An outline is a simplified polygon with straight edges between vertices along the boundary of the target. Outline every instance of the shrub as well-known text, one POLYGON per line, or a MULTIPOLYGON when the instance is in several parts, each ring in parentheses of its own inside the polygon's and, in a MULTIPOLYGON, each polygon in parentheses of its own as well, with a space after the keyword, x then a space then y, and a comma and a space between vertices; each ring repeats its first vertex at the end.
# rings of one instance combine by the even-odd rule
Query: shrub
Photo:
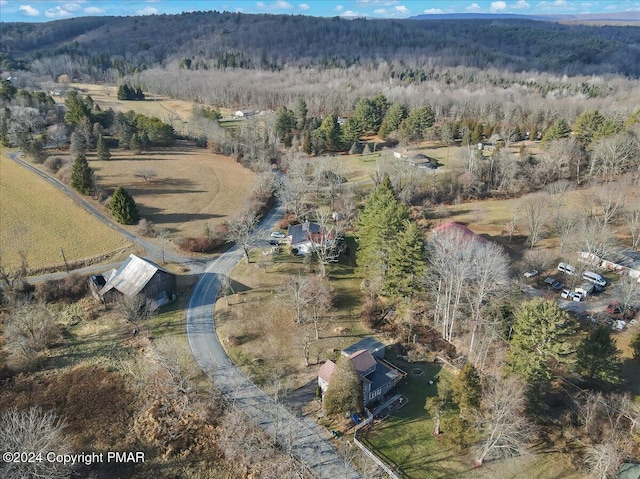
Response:
POLYGON ((182 238, 179 242, 179 246, 183 251, 203 253, 210 253, 222 250, 226 244, 224 237, 216 235, 209 237, 205 236, 187 237, 182 238))
POLYGON ((145 237, 152 237, 152 238, 156 236, 156 232, 154 224, 149 220, 143 218, 139 221, 138 226, 137 233, 145 237))
POLYGON ((88 292, 87 278, 76 274, 72 274, 65 278, 57 280, 50 280, 36 285, 35 292, 36 296, 42 301, 49 303, 59 301, 71 302, 76 301, 84 297, 88 292))
POLYGON ((47 169, 53 173, 56 174, 65 163, 61 158, 57 157, 50 157, 45 160, 44 165, 47 169))

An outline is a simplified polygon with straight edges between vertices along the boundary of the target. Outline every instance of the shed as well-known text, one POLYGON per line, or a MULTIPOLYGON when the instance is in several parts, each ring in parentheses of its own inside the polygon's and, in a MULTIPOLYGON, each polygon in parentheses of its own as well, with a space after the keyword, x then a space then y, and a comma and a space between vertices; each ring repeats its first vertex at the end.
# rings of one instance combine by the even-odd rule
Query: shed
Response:
POLYGON ((166 304, 176 298, 177 294, 176 276, 151 261, 132 254, 122 264, 119 269, 112 274, 98 293, 105 300, 112 299, 117 292, 128 297, 133 297, 139 294, 143 294, 159 306, 166 304))
POLYGON ((369 351, 374 358, 380 359, 384 358, 385 352, 385 345, 373 337, 366 337, 359 341, 344 349, 341 353, 347 356, 351 356, 358 351, 363 350, 369 351))

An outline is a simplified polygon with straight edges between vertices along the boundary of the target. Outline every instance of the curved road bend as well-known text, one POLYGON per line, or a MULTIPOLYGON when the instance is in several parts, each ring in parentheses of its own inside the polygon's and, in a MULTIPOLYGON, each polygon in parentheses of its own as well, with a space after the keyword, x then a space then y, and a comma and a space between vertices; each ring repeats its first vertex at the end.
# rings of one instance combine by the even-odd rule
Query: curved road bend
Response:
MULTIPOLYGON (((162 248, 131 233, 113 221, 105 215, 97 208, 88 201, 80 196, 71 188, 61 182, 54 177, 40 170, 22 159, 23 152, 13 152, 7 154, 10 159, 34 173, 68 196, 100 221, 122 235, 130 241, 146 250, 146 254, 151 260, 160 261, 163 257, 162 248)), ((178 263, 182 263, 186 265, 201 263, 203 261, 185 256, 178 255, 169 250, 165 250, 164 255, 165 261, 178 263)))
MULTIPOLYGON (((358 473, 338 455, 322 429, 310 419, 297 417, 285 408, 277 404, 238 370, 226 354, 219 341, 214 326, 213 310, 220 284, 218 275, 228 275, 243 255, 238 247, 233 247, 207 266, 204 273, 195 287, 189 302, 187 313, 187 335, 194 356, 207 375, 226 396, 237 404, 268 433, 276 438, 282 444, 293 444, 292 448, 295 455, 318 479, 359 479, 358 473)), ((148 255, 155 259, 161 258, 162 252, 159 247, 132 234, 112 221, 93 205, 58 180, 21 159, 21 152, 8 154, 11 159, 39 176, 70 197, 95 217, 147 251, 148 255)), ((280 207, 272 210, 262 221, 260 227, 266 230, 271 229, 285 211, 280 207)), ((201 260, 165 252, 165 259, 197 267, 201 260)))
MULTIPOLYGON (((319 479, 356 479, 360 477, 356 471, 338 455, 322 429, 310 419, 305 417, 298 417, 274 401, 240 372, 226 354, 220 343, 215 330, 213 309, 220 285, 219 277, 228 274, 242 257, 242 253, 238 247, 233 247, 208 266, 192 293, 187 312, 187 336, 195 358, 208 376, 226 397, 236 404, 268 433, 282 444, 291 444, 294 455, 319 479)), ((283 207, 273 209, 262 222, 260 227, 266 230, 271 229, 283 213, 283 207)))

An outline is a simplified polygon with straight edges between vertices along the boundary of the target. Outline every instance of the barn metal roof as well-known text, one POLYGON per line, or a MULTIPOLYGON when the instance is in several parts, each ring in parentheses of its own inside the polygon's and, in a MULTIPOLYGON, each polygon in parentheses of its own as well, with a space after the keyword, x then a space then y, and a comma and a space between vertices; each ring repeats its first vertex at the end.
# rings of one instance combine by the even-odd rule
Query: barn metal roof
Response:
POLYGON ((122 264, 118 270, 110 276, 108 281, 100 291, 100 295, 104 295, 113 288, 127 296, 131 297, 141 292, 155 274, 159 271, 169 274, 172 274, 151 261, 131 254, 122 264))

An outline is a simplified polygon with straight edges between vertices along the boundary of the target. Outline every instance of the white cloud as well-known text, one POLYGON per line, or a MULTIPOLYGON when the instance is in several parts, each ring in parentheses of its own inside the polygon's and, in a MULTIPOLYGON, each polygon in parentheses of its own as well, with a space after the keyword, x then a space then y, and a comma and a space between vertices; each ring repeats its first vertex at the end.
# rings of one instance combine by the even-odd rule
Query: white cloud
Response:
POLYGON ((384 8, 374 9, 373 13, 377 15, 385 15, 389 12, 384 8))
POLYGON ((278 9, 290 9, 294 7, 289 3, 283 0, 279 0, 275 2, 275 8, 278 9))
POLYGON ((136 15, 142 16, 147 15, 154 15, 159 14, 159 12, 157 8, 149 6, 148 6, 136 11, 136 15))
POLYGON ((554 6, 567 6, 567 1, 565 0, 555 0, 553 3, 554 6))
POLYGON ((74 2, 72 3, 67 3, 63 5, 62 6, 63 9, 70 12, 77 11, 81 9, 82 8, 80 4, 81 3, 74 2))
POLYGON ((357 17, 361 17, 366 16, 361 13, 350 10, 348 10, 341 14, 342 17, 352 18, 357 17))
POLYGON ((507 6, 505 2, 501 0, 497 1, 491 2, 490 9, 493 12, 501 11, 505 10, 507 6))
POLYGON ((30 5, 20 5, 18 9, 19 11, 24 13, 24 15, 29 16, 35 17, 40 15, 40 11, 30 5))
POLYGON ((409 9, 405 6, 403 5, 399 5, 395 7, 394 6, 395 11, 403 14, 409 13, 409 9))
POLYGON ((8 2, 6 1, 8 0, 0 0, 0 6, 6 6, 8 2))
POLYGON ((97 14, 106 13, 106 11, 105 9, 93 6, 89 6, 91 7, 86 7, 84 10, 85 13, 92 14, 97 14))
POLYGON ((468 12, 478 12, 482 10, 480 6, 476 3, 473 3, 468 6, 464 9, 468 12))
POLYGON ((343 5, 336 5, 334 9, 339 12, 342 11, 343 11, 344 7, 343 5))
POLYGON ((305 11, 310 9, 311 8, 308 4, 304 3, 302 3, 298 5, 298 8, 301 10, 305 10, 305 11))
POLYGON ((440 9, 436 8, 431 8, 423 11, 424 14, 440 14, 444 13, 444 11, 440 9))
POLYGON ((269 11, 274 10, 288 10, 293 8, 293 5, 288 2, 284 0, 277 0, 274 2, 268 3, 260 1, 255 4, 257 9, 269 11))
POLYGON ((56 18, 70 16, 71 12, 68 11, 59 6, 58 6, 45 10, 45 16, 49 18, 56 18))
POLYGON ((530 8, 529 2, 528 4, 526 1, 527 0, 518 0, 518 1, 510 7, 513 9, 518 10, 522 9, 526 9, 530 8))

